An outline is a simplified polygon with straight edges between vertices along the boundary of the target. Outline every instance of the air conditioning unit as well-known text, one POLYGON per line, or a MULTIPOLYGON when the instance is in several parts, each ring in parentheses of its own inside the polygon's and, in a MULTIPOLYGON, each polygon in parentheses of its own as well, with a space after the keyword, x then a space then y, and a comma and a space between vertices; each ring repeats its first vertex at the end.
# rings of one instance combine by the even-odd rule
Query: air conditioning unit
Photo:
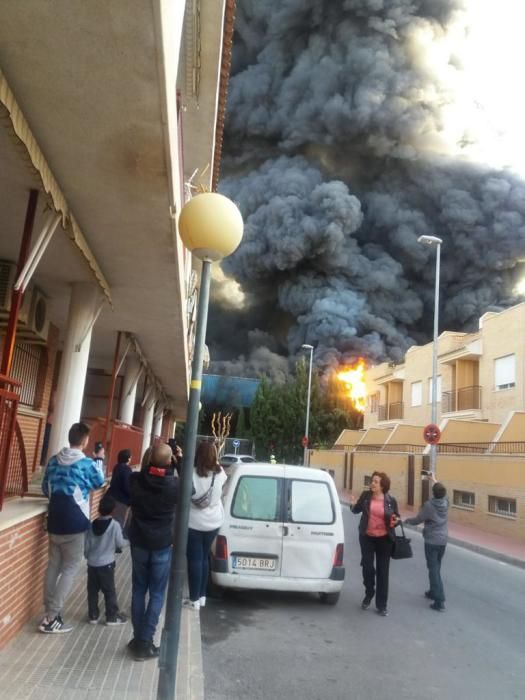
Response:
POLYGON ((27 326, 30 333, 32 342, 47 342, 49 331, 48 306, 48 300, 42 291, 38 287, 34 287, 28 290, 28 295, 30 299, 30 307, 27 326))
MULTIPOLYGON (((17 264, 12 261, 0 260, 0 328, 6 327, 11 307, 11 300, 13 288, 16 281, 17 264)), ((26 290, 19 313, 19 323, 24 324, 28 323, 31 307, 31 294, 30 290, 26 290)))

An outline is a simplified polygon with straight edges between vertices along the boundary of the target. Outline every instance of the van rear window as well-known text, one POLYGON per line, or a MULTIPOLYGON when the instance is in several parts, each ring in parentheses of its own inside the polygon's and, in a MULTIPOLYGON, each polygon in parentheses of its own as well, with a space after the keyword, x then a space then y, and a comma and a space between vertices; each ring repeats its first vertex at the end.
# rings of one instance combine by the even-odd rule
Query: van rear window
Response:
POLYGON ((332 524, 335 520, 335 515, 334 506, 328 484, 318 481, 296 480, 291 480, 288 513, 289 521, 300 523, 325 524, 332 524))
POLYGON ((252 476, 242 476, 237 485, 232 504, 231 511, 232 515, 237 518, 253 520, 278 521, 280 517, 280 506, 281 480, 276 478, 252 476))

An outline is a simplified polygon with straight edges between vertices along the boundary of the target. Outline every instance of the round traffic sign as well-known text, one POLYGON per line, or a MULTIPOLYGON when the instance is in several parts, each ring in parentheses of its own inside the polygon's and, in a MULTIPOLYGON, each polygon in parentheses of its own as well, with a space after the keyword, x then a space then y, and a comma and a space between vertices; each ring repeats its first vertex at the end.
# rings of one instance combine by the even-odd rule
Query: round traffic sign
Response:
POLYGON ((304 436, 301 441, 303 448, 305 448, 307 447, 309 442, 309 438, 306 436, 304 436))
POLYGON ((435 424, 430 423, 426 426, 423 431, 423 436, 426 443, 431 445, 436 444, 439 442, 441 435, 440 428, 435 424))
POLYGON ((240 446, 240 440, 236 439, 234 440, 233 441, 233 445, 236 449, 237 448, 240 446))

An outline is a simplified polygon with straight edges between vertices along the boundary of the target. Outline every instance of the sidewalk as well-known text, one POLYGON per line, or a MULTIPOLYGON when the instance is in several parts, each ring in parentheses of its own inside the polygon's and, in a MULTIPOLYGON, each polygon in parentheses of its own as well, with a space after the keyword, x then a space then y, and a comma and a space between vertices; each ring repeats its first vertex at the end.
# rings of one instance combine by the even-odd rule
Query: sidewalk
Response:
MULTIPOLYGON (((449 543, 454 544, 506 563, 525 568, 525 542, 515 539, 482 531, 473 526, 456 523, 449 520, 449 543)), ((349 490, 342 490, 339 494, 341 503, 349 505, 351 493, 349 490)), ((417 513, 417 509, 406 509, 401 512, 402 518, 412 517, 417 513)))
MULTIPOLYGON (((45 635, 36 631, 37 619, 23 629, 0 653, 0 696, 14 700, 25 699, 52 700, 152 700, 156 697, 158 666, 156 661, 134 662, 126 652, 126 645, 132 636, 131 623, 110 629, 102 624, 95 626, 86 623, 86 589, 85 565, 65 609, 64 619, 76 625, 72 633, 61 635, 45 635)), ((182 612, 180 647, 176 694, 177 700, 203 700, 204 692, 199 615, 184 608, 182 612)), ((116 576, 116 584, 121 609, 129 615, 131 600, 131 561, 128 549, 118 558, 116 576)), ((157 644, 162 627, 162 619, 157 632, 157 644)))

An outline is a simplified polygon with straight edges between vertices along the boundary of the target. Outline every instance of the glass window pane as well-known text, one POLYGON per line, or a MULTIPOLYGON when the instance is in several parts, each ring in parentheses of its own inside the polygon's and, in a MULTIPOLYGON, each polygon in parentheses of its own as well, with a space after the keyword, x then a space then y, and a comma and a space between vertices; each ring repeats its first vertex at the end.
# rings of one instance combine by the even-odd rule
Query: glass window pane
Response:
POLYGON ((412 383, 411 388, 411 406, 420 406, 422 403, 422 381, 412 383))
POLYGON ((280 488, 280 480, 275 478, 251 476, 244 476, 239 480, 234 497, 231 511, 233 516, 237 518, 256 520, 276 521, 279 520, 280 488))
POLYGON ((294 522, 324 524, 333 523, 335 519, 334 514, 334 509, 328 485, 325 482, 292 480, 291 485, 290 520, 294 522))
POLYGON ((495 368, 495 382, 496 388, 506 388, 515 384, 515 355, 513 354, 496 359, 494 364, 495 368))

